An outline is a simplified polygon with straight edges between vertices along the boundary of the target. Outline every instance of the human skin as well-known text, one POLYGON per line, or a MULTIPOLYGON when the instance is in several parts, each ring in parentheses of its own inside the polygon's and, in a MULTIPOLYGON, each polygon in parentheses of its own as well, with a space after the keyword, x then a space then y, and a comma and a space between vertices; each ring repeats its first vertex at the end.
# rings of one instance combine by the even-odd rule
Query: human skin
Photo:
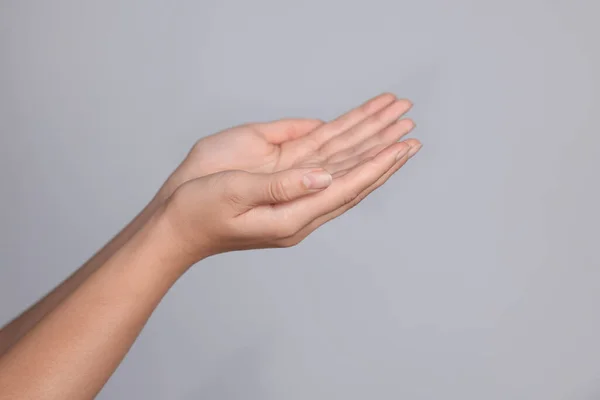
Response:
POLYGON ((411 103, 389 94, 383 94, 328 123, 311 119, 289 119, 238 126, 199 140, 144 210, 109 243, 61 285, 0 331, 0 399, 17 398, 55 399, 89 399, 95 396, 118 366, 154 309, 173 284, 193 265, 208 257, 227 251, 294 246, 321 225, 352 208, 383 183, 420 149, 421 145, 416 139, 401 140, 415 125, 410 119, 398 119, 411 108, 411 103))

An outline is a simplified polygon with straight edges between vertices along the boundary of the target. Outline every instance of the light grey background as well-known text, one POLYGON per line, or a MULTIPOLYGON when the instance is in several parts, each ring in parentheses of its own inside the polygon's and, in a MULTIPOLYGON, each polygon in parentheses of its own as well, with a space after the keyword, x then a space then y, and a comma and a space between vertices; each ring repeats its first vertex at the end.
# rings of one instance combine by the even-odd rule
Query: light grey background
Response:
POLYGON ((235 1, 1 1, 0 6, 0 174, 1 182, 0 323, 6 322, 73 271, 140 210, 198 137, 244 122, 292 116, 331 118, 385 89, 415 100, 416 135, 426 146, 392 181, 353 211, 318 231, 297 249, 226 254, 198 265, 170 291, 124 362, 99 397, 105 399, 600 399, 600 262, 598 243, 600 191, 598 187, 600 29, 595 25, 600 7, 596 1, 371 0, 235 1))

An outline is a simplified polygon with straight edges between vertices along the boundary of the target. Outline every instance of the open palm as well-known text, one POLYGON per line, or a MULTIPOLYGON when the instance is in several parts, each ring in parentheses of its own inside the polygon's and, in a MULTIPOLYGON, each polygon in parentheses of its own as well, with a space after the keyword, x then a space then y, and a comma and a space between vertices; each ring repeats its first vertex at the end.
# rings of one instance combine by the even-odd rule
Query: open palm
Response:
MULTIPOLYGON (((414 123, 408 118, 400 119, 413 105, 407 100, 397 99, 394 95, 386 93, 372 99, 328 123, 312 119, 285 119, 272 122, 241 125, 204 138, 197 142, 184 161, 168 180, 166 186, 174 189, 185 182, 218 172, 229 170, 242 170, 255 173, 271 173, 293 168, 315 167, 326 170, 333 176, 332 194, 348 189, 347 198, 334 209, 319 216, 294 235, 280 242, 282 246, 294 245, 302 240, 319 226, 347 211, 380 186, 420 149, 421 145, 415 138, 403 141, 411 147, 407 154, 360 192, 355 192, 342 177, 355 170, 352 180, 359 183, 363 165, 377 156, 398 147, 397 142, 413 129, 414 123)), ((329 201, 326 193, 315 194, 325 203, 329 201)), ((297 204, 302 207, 303 201, 297 204)))
MULTIPOLYGON (((175 182, 172 186, 177 186, 188 180, 226 170, 239 170, 269 173, 291 168, 313 166, 323 168, 335 176, 339 176, 399 140, 415 126, 410 119, 397 120, 410 109, 411 103, 406 100, 399 100, 393 95, 386 93, 371 100, 351 111, 328 123, 314 119, 285 119, 272 122, 247 124, 228 129, 201 139, 194 146, 172 178, 175 182)), ((409 139, 408 144, 417 148, 420 142, 409 139)))

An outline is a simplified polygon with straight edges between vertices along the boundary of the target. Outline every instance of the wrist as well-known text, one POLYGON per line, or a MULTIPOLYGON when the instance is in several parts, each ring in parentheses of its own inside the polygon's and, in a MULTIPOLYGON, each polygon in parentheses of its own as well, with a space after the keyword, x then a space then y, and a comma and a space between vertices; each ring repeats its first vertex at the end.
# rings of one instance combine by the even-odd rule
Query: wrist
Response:
POLYGON ((208 244, 208 240, 202 240, 203 234, 196 228, 190 231, 189 223, 189 217, 185 211, 185 204, 182 204, 182 195, 186 196, 177 189, 175 189, 154 213, 149 223, 148 229, 152 232, 152 242, 161 248, 161 253, 177 271, 184 272, 196 263, 212 255, 211 249, 208 244))
POLYGON ((171 195, 175 192, 177 186, 173 179, 170 176, 163 184, 155 195, 152 201, 162 205, 166 203, 169 199, 171 195))
POLYGON ((154 258, 158 260, 163 273, 176 279, 184 273, 196 262, 201 260, 191 257, 180 237, 172 220, 168 214, 169 207, 168 206, 169 200, 161 202, 139 233, 140 240, 142 245, 154 254, 154 258))
POLYGON ((181 185, 197 176, 197 174, 192 174, 188 167, 185 161, 176 168, 166 180, 161 187, 158 192, 156 196, 160 199, 161 202, 167 202, 170 198, 177 190, 181 185))

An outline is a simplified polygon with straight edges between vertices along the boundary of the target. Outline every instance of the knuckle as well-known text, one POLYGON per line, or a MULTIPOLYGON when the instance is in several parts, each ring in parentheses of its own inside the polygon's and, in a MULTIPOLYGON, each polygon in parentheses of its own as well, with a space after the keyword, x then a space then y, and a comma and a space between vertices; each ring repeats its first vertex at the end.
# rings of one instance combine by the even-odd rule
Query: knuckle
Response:
POLYGON ((237 185, 236 184, 237 174, 233 171, 227 171, 222 173, 215 175, 212 181, 212 189, 216 191, 220 191, 224 198, 232 203, 237 204, 243 204, 243 196, 236 189, 237 185))
POLYGON ((268 195, 275 201, 289 201, 290 199, 288 194, 285 188, 286 187, 285 180, 276 180, 271 182, 267 185, 268 195))
POLYGON ((226 196, 227 200, 232 204, 237 206, 238 205, 245 205, 245 201, 241 195, 235 192, 232 191, 226 194, 226 196))

